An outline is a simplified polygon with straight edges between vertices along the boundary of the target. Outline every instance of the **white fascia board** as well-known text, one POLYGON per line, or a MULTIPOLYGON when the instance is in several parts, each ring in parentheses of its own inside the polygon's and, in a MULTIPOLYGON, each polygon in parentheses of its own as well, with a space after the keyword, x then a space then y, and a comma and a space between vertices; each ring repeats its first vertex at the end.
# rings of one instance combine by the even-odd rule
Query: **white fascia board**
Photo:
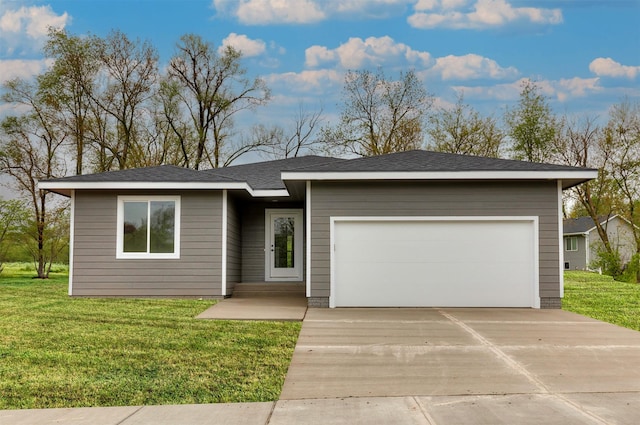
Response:
POLYGON ((588 236, 589 232, 574 232, 572 233, 563 233, 563 236, 588 236))
POLYGON ((596 170, 582 170, 578 171, 467 171, 405 172, 311 172, 292 171, 281 173, 282 180, 475 180, 479 179, 494 180, 538 180, 545 179, 552 180, 575 179, 593 179, 598 175, 596 170))
POLYGON ((255 190, 249 186, 246 182, 69 182, 58 182, 53 181, 38 183, 38 188, 44 190, 131 190, 135 189, 146 190, 222 190, 226 189, 231 190, 246 190, 252 197, 286 197, 290 195, 286 189, 266 190, 255 190))

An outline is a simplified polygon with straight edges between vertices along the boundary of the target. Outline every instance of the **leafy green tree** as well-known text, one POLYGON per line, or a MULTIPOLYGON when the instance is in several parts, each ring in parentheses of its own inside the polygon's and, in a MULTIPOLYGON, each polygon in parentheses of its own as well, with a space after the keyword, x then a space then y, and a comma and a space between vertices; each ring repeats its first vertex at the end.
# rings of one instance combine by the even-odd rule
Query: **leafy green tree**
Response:
POLYGON ((506 131, 512 142, 511 148, 514 158, 534 162, 543 162, 551 160, 554 154, 554 142, 557 125, 556 119, 552 111, 547 98, 541 93, 539 88, 532 80, 527 80, 522 83, 522 88, 518 105, 512 109, 508 109, 505 116, 506 131))
POLYGON ((23 202, 19 200, 0 200, 0 274, 3 269, 3 264, 6 260, 6 256, 8 249, 6 242, 14 237, 19 223, 20 223, 23 217, 28 215, 23 202))
POLYGON ((434 114, 429 117, 430 126, 427 130, 430 139, 427 145, 431 150, 442 152, 500 158, 504 136, 493 117, 483 117, 469 105, 464 103, 463 95, 460 95, 453 108, 441 108, 434 114))
POLYGON ((349 71, 346 76, 343 91, 344 102, 339 122, 335 127, 323 129, 322 135, 330 150, 339 154, 354 154, 362 156, 370 156, 417 149, 423 146, 424 130, 424 122, 433 100, 413 70, 400 73, 398 80, 389 80, 380 68, 376 73, 365 70, 349 71))

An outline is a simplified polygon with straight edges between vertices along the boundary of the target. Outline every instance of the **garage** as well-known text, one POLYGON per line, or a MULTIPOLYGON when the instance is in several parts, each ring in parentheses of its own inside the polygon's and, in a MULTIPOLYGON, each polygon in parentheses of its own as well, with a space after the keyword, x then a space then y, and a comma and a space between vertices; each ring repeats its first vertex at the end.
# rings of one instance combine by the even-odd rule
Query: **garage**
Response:
POLYGON ((541 307, 538 292, 538 225, 536 217, 333 217, 331 221, 331 307, 541 307))

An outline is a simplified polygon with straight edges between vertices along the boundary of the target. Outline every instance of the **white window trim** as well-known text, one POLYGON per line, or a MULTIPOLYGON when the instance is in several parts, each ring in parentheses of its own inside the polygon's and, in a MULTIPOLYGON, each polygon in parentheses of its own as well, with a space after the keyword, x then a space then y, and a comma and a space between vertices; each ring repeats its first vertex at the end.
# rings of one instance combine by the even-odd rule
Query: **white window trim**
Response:
POLYGON ((117 226, 116 249, 116 259, 180 259, 180 231, 181 213, 180 196, 118 196, 117 201, 117 226), (124 222, 124 202, 134 202, 136 201, 141 202, 164 201, 173 201, 175 205, 174 249, 174 253, 129 253, 123 251, 123 246, 124 236, 123 232, 124 222))
MULTIPOLYGON (((565 250, 568 252, 577 252, 578 250, 578 241, 577 236, 567 236, 565 240, 565 250), (575 241, 575 249, 568 249, 568 241, 571 240, 575 241)), ((571 245, 574 245, 572 242, 571 245)))

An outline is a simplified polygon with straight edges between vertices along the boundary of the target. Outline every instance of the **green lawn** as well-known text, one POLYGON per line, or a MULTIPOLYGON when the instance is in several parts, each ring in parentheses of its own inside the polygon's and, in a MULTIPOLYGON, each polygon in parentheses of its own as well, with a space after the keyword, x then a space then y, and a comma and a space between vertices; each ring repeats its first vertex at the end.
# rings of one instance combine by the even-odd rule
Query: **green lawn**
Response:
POLYGON ((594 273, 575 271, 567 271, 565 275, 565 296, 563 302, 563 309, 628 328, 640 331, 640 285, 615 281, 611 277, 594 273))
POLYGON ((196 321, 195 316, 214 303, 209 300, 157 300, 68 298, 67 293, 67 273, 62 268, 46 281, 31 278, 32 273, 10 265, 0 276, 0 409, 232 402, 263 401, 277 401, 301 326, 298 322, 196 321))

